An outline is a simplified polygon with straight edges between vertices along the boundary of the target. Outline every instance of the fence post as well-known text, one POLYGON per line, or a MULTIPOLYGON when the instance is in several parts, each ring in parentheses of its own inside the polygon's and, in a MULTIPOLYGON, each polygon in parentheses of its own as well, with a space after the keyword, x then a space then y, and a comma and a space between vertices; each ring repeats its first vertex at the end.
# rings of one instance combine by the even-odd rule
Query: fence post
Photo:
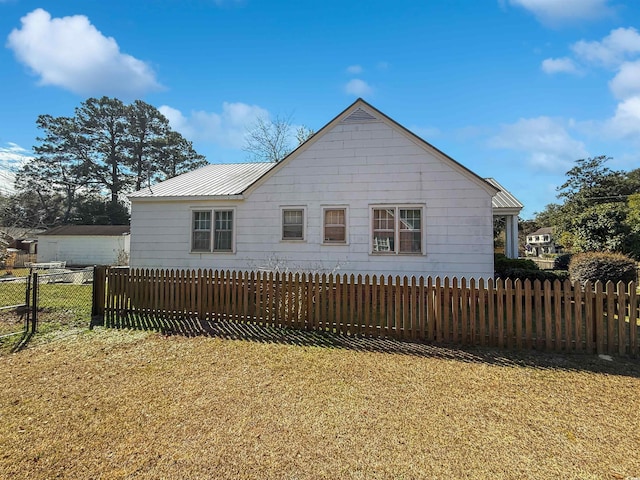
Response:
POLYGON ((90 329, 97 325, 104 326, 105 303, 106 291, 106 276, 107 266, 94 266, 93 276, 92 307, 90 329))
POLYGON ((25 312, 24 333, 25 337, 28 333, 30 328, 31 322, 31 306, 32 284, 32 274, 30 273, 26 278, 25 304, 25 312))
POLYGON ((39 286, 38 273, 34 272, 32 275, 32 301, 31 308, 32 306, 31 319, 31 334, 35 333, 37 329, 38 313, 38 290, 39 286))

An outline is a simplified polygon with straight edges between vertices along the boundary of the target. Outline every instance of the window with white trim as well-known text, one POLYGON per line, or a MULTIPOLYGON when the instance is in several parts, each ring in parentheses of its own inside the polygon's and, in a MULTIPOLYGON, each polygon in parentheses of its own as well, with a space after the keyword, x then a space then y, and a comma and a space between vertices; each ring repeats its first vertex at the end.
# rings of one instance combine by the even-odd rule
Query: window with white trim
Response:
POLYGON ((229 210, 223 210, 221 211, 215 211, 214 249, 214 251, 222 251, 231 252, 233 249, 233 211, 229 210))
POLYGON ((423 234, 422 221, 423 211, 421 207, 414 207, 387 206, 372 208, 372 253, 404 254, 422 254, 423 248, 423 234))
POLYGON ((323 243, 328 244, 346 244, 347 242, 346 208, 327 207, 323 209, 323 243))
POLYGON ((193 211, 192 244, 191 250, 195 252, 205 252, 211 250, 211 211, 193 211))
POLYGON ((234 213, 233 209, 217 209, 213 210, 194 210, 192 213, 192 233, 191 252, 233 252, 234 244, 234 213))
POLYGON ((282 208, 282 240, 304 240, 304 208, 282 208))

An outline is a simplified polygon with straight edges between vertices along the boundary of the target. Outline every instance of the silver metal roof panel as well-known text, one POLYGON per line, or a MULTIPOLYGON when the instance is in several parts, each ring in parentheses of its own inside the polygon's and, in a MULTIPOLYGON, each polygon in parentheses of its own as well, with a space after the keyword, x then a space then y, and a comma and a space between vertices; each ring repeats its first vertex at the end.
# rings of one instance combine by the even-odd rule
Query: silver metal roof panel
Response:
POLYGON ((142 189, 129 195, 131 199, 142 198, 198 197, 215 196, 239 195, 258 179, 277 164, 269 162, 211 164, 148 187, 142 189))
POLYGON ((492 203, 493 209, 521 209, 525 206, 520 202, 507 190, 493 178, 486 178, 485 180, 490 184, 495 187, 499 189, 499 191, 492 199, 492 203))

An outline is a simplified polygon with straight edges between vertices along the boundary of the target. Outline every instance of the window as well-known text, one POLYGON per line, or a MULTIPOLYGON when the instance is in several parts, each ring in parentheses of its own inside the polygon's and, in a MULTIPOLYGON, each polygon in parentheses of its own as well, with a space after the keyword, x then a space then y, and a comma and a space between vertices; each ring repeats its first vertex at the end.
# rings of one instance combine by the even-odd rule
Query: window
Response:
POLYGON ((421 242, 422 233, 421 224, 421 209, 400 209, 399 225, 400 247, 399 253, 421 253, 421 242))
POLYGON ((225 211, 215 211, 214 251, 225 251, 229 252, 232 251, 233 214, 229 209, 225 211))
POLYGON ((323 211, 323 243, 330 244, 343 244, 347 243, 346 228, 346 208, 325 208, 323 211))
POLYGON ((408 207, 385 207, 383 208, 373 208, 372 213, 372 251, 375 253, 416 254, 422 254, 422 208, 408 207))
POLYGON ((211 211, 195 211, 193 214, 192 250, 193 251, 210 251, 211 249, 210 245, 211 237, 211 211))
POLYGON ((192 216, 193 220, 192 227, 192 239, 191 252, 233 252, 233 210, 200 210, 193 212, 192 216))
POLYGON ((294 209, 282 209, 282 240, 304 240, 304 209, 300 208, 294 209))

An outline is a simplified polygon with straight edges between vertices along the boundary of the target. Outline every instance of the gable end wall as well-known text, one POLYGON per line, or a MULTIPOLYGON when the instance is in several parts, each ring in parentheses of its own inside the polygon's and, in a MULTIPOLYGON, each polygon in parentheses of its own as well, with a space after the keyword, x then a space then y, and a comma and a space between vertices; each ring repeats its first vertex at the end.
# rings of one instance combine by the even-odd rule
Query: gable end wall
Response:
POLYGON ((493 241, 491 196, 485 189, 438 156, 412 140, 406 134, 384 122, 367 122, 359 123, 338 123, 258 185, 244 201, 182 202, 133 202, 132 214, 131 265, 142 267, 238 269, 268 269, 276 266, 284 270, 301 269, 326 272, 396 275, 450 276, 472 278, 487 278, 493 276, 493 241), (425 255, 370 255, 370 209, 373 204, 415 204, 424 206, 425 255), (236 210, 236 254, 195 254, 189 252, 191 212, 192 207, 234 206, 236 210), (322 245, 322 206, 348 205, 348 245, 322 245), (307 239, 303 242, 281 242, 281 208, 285 206, 305 206, 307 239))

